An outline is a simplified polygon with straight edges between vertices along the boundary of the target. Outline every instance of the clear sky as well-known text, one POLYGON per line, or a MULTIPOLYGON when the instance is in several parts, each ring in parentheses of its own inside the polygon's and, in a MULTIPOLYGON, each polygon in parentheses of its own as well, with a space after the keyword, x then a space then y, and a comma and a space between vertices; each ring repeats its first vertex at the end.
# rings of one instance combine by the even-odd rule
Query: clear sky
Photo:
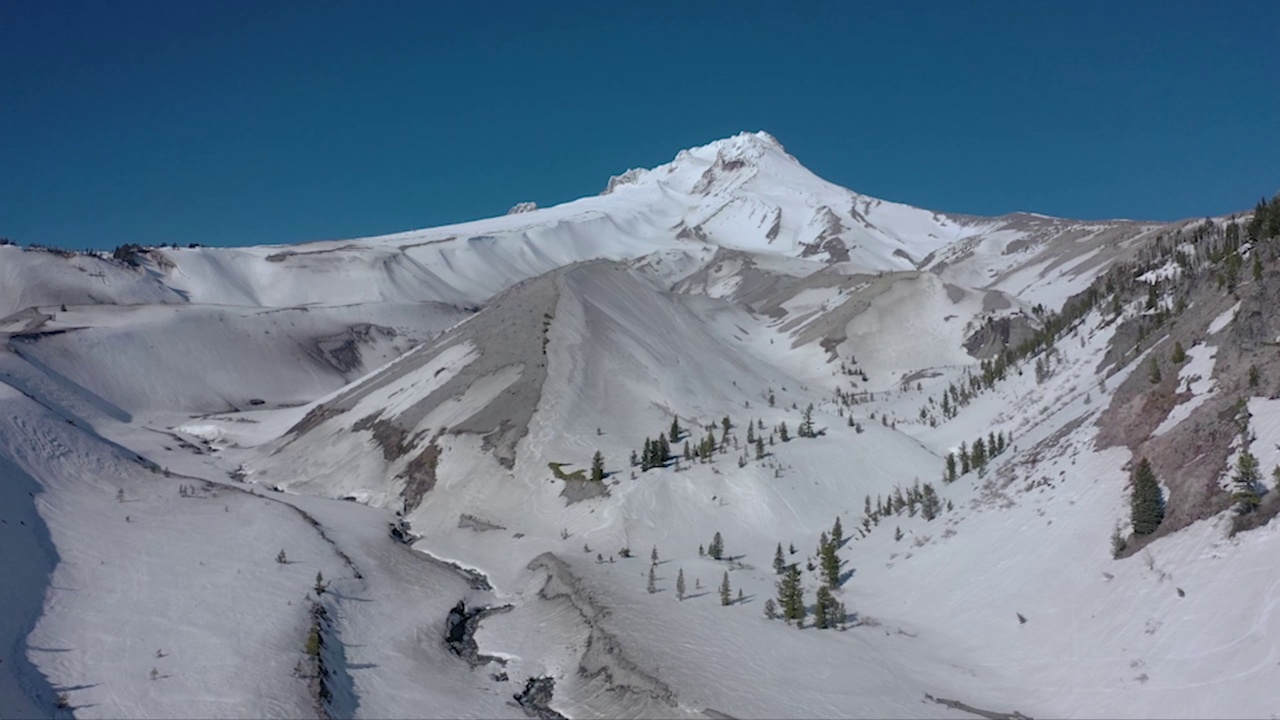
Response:
POLYGON ((600 192, 611 173, 668 162, 678 150, 746 130, 767 130, 818 175, 862 193, 939 210, 987 215, 1022 210, 1070 217, 1174 219, 1243 210, 1280 187, 1280 2, 980 1, 883 2, 520 2, 138 1, 0 0, 0 237, 72 248, 109 248, 125 242, 227 245, 285 242, 379 234, 501 214, 519 200, 549 205, 600 192))

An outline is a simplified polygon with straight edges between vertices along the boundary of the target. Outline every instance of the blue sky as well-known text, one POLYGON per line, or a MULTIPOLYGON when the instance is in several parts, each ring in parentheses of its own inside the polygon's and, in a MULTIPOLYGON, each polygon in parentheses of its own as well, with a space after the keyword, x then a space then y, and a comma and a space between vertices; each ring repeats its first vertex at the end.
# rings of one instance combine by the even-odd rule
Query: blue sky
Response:
POLYGON ((818 175, 866 194, 940 210, 988 215, 1023 210, 1070 217, 1171 219, 1235 212, 1280 189, 1279 2, 1036 2, 804 3, 418 2, 23 2, 0 0, 0 237, 72 248, 109 248, 124 242, 237 245, 373 235, 501 214, 519 200, 549 205, 600 192, 611 173, 668 162, 678 150, 746 130, 767 130, 818 175))

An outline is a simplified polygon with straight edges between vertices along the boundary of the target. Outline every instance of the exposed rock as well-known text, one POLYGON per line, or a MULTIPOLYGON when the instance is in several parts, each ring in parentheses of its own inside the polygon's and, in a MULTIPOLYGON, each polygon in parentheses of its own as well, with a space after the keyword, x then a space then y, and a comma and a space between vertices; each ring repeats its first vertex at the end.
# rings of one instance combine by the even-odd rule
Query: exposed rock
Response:
POLYGON ((530 212, 538 209, 536 202, 519 202, 508 210, 507 215, 512 215, 530 212))

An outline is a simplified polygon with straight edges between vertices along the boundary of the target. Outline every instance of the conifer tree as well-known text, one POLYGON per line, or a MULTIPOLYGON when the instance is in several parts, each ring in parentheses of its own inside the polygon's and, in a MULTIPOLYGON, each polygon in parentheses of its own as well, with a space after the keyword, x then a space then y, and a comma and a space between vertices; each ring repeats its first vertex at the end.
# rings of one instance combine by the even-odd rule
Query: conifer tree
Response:
POLYGON ((669 438, 670 442, 676 442, 679 440, 681 433, 681 429, 678 421, 678 417, 673 417, 673 418, 669 433, 669 438))
POLYGON ((971 459, 973 467, 977 470, 981 471, 986 465, 986 451, 983 439, 980 437, 973 443, 971 459))
POLYGON ((834 546, 838 548, 843 544, 845 537, 840 517, 837 516, 833 525, 831 539, 834 546))
POLYGON ((1186 353, 1180 341, 1176 341, 1170 359, 1173 364, 1180 364, 1186 360, 1186 353))
POLYGON ((656 593, 656 575, 655 566, 651 565, 648 573, 647 592, 651 594, 656 593))
POLYGON ((1246 447, 1239 455, 1233 478, 1232 499, 1238 503, 1238 511, 1242 513, 1252 512, 1259 505, 1261 500, 1258 487, 1261 480, 1261 474, 1258 460, 1246 447))
POLYGON ((789 438, 788 429, 785 421, 782 421, 778 427, 778 435, 779 439, 783 442, 789 442, 789 438))
POLYGON ((753 423, 749 422, 747 426, 747 442, 753 445, 756 441, 755 431, 753 423))
POLYGON ((773 567, 776 574, 782 574, 786 567, 781 544, 778 543, 773 561, 773 567))
POLYGON ((327 583, 324 582, 321 572, 317 572, 314 588, 315 593, 318 595, 322 595, 327 589, 327 583))
POLYGON ((1162 379, 1160 368, 1157 360, 1154 356, 1150 359, 1149 372, 1149 379, 1152 384, 1159 384, 1162 379))
POLYGON ((711 557, 716 560, 722 559, 724 549, 722 537, 720 532, 716 531, 710 544, 707 549, 707 554, 711 557))
POLYGON ((802 416, 802 420, 798 429, 797 433, 800 437, 807 438, 811 438, 815 436, 812 417, 814 407, 810 403, 804 411, 802 416))
POLYGON ((819 559, 823 581, 829 588, 835 588, 839 586, 840 562, 837 552, 837 544, 823 533, 819 548, 819 559))
POLYGON ((686 588, 685 581, 682 568, 678 570, 675 589, 677 598, 680 602, 684 599, 686 588))
POLYGON ((830 592, 825 585, 818 588, 816 596, 814 619, 814 626, 819 629, 825 629, 828 623, 827 612, 828 606, 831 601, 831 596, 830 592))
POLYGON ((657 549, 655 544, 651 551, 651 564, 657 564, 659 557, 657 549))
POLYGON ((604 478, 604 457, 598 449, 593 456, 591 468, 591 479, 596 482, 601 482, 604 478))
POLYGON ((730 583, 727 571, 724 571, 723 578, 719 589, 720 595, 720 601, 722 606, 726 606, 730 605, 732 601, 730 583))
POLYGON ((276 558, 276 562, 280 564, 288 564, 287 556, 283 548, 278 554, 276 558))
POLYGON ((1156 477, 1147 458, 1143 457, 1134 470, 1132 480, 1131 511, 1134 534, 1145 535, 1155 532, 1164 517, 1164 503, 1156 477))
POLYGON ((941 506, 941 502, 932 485, 927 483, 923 486, 921 504, 921 511, 922 515, 925 519, 930 521, 936 518, 940 514, 941 506))
POLYGON ((757 460, 762 460, 765 456, 765 452, 762 438, 758 436, 755 439, 755 455, 757 460))
POLYGON ((946 469, 945 478, 947 482, 954 482, 957 476, 956 458, 954 453, 949 453, 946 457, 946 469))
POLYGON ((789 623, 793 621, 801 622, 806 613, 803 603, 803 589, 801 583, 799 565, 791 564, 778 582, 777 586, 778 598, 778 605, 781 609, 783 618, 789 623))
POLYGON ((639 460, 636 451, 632 450, 630 454, 630 466, 635 467, 639 465, 639 460))
POLYGON ((764 611, 767 617, 771 620, 777 618, 777 604, 773 598, 767 598, 764 604, 764 611))
POLYGON ((969 453, 966 444, 962 442, 959 449, 959 456, 961 467, 960 474, 963 475, 970 472, 971 466, 969 453))

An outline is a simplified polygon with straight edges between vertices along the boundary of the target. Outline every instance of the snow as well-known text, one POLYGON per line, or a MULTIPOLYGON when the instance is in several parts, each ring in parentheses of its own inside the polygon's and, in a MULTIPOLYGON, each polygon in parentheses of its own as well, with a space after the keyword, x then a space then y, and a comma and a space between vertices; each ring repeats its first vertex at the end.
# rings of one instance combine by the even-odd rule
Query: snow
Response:
POLYGON ((1207 334, 1212 335, 1216 334, 1222 330, 1230 324, 1234 318, 1241 305, 1241 301, 1237 301, 1232 307, 1222 313, 1213 320, 1208 327, 1207 334))
MULTIPOLYGON (((767 135, 755 132, 684 151, 663 167, 630 172, 605 195, 498 218, 374 238, 258 248, 165 250, 144 255, 142 267, 0 246, 0 547, 0 702, 11 715, 52 715, 53 694, 66 691, 78 717, 304 717, 315 713, 306 682, 293 676, 307 632, 316 571, 331 583, 320 599, 333 623, 324 640, 335 715, 358 717, 522 717, 511 699, 532 676, 555 677, 553 708, 571 717, 967 717, 924 696, 1039 717, 1259 717, 1272 713, 1280 619, 1276 524, 1227 538, 1222 515, 1153 541, 1139 556, 1112 560, 1107 537, 1127 516, 1127 448, 1096 448, 1096 419, 1145 354, 1098 375, 1117 325, 1095 311, 1055 344, 1048 377, 1037 380, 1028 360, 950 419, 931 427, 918 411, 975 365, 962 343, 994 314, 983 307, 988 291, 1009 292, 1013 314, 1039 302, 1057 308, 1155 227, 1020 216, 954 217, 863 196, 816 178, 767 135), (836 593, 854 615, 846 631, 797 630, 762 614, 777 579, 770 564, 778 542, 802 565, 838 515, 850 540, 840 552, 849 576, 836 593), (732 418, 730 449, 714 461, 638 472, 626 458, 678 418, 695 443, 726 415, 732 418), (476 635, 480 652, 506 660, 473 669, 441 643, 446 613, 457 603, 512 606, 483 620, 476 635), (904 512, 862 529, 863 502, 926 481, 953 507, 932 521, 904 512), (990 430, 1014 434, 1013 447, 982 472, 941 483, 944 454, 990 430), (607 496, 575 498, 547 467, 586 468, 597 449, 605 456, 607 496), (795 427, 810 403, 820 436, 747 447, 746 422, 795 427), (831 392, 854 387, 830 356, 855 357, 876 396, 838 412, 831 392), (404 470, 435 446, 422 504, 406 507, 404 470), (714 590, 725 572, 745 601, 722 607, 714 590), (718 530, 732 559, 718 561, 698 554, 718 530), (848 260, 802 253, 818 241, 846 249, 848 260), (520 429, 513 460, 503 463, 494 447, 520 429), (658 547, 657 593, 645 591, 651 547, 658 547), (407 546, 387 533, 402 518, 415 535, 407 546), (689 584, 683 602, 673 592, 678 570, 689 584)), ((1156 430, 1169 431, 1214 393, 1215 346, 1193 345, 1177 379, 1190 394, 1156 430)), ((1264 475, 1280 461, 1280 400, 1249 399, 1264 475)), ((1229 324, 1239 305, 1214 321, 1210 335, 1229 324)), ((806 570, 803 581, 811 603, 819 581, 806 570)))
POLYGON ((1187 359, 1178 374, 1178 385, 1180 390, 1191 393, 1191 397, 1175 406, 1152 434, 1157 436, 1166 433, 1191 415, 1193 411, 1211 397, 1216 385, 1213 373, 1216 360, 1217 347, 1200 343, 1186 351, 1187 359))

